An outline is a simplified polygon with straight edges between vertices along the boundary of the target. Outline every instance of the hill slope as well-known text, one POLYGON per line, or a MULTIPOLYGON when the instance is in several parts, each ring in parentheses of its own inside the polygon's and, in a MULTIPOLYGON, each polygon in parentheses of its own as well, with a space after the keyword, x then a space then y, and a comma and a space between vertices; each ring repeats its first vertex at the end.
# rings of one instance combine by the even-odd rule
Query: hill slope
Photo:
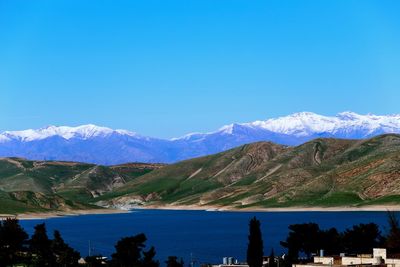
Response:
POLYGON ((21 213, 31 211, 66 211, 91 208, 98 206, 125 208, 141 205, 148 206, 183 206, 236 208, 261 207, 326 206, 356 206, 374 204, 400 203, 400 135, 388 134, 364 140, 352 140, 320 138, 295 147, 280 145, 269 142, 261 142, 249 144, 216 154, 184 161, 171 165, 133 163, 108 167, 99 165, 71 162, 49 161, 32 161, 19 158, 0 158, 0 213, 21 213))
POLYGON ((52 211, 57 210, 64 211, 80 209, 94 208, 94 206, 88 203, 94 198, 121 186, 134 179, 153 170, 162 166, 158 164, 127 164, 108 167, 90 164, 71 162, 49 161, 32 161, 19 158, 0 158, 0 214, 5 213, 18 213, 32 211, 52 211))
POLYGON ((296 147, 289 147, 266 142, 260 142, 242 146, 228 151, 213 155, 180 162, 151 172, 127 183, 122 187, 100 197, 100 204, 118 207, 128 207, 132 205, 187 205, 242 208, 247 207, 331 206, 397 203, 400 199, 400 135, 388 134, 365 140, 317 139, 296 147))

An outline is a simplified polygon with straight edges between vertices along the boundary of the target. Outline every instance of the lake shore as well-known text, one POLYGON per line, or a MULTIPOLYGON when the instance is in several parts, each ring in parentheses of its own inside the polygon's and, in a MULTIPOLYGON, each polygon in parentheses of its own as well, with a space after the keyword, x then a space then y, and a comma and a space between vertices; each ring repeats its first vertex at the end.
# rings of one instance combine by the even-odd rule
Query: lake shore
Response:
POLYGON ((39 212, 37 213, 33 212, 17 214, 0 214, 0 219, 9 218, 16 218, 20 220, 28 220, 45 219, 61 217, 72 216, 88 215, 101 214, 113 214, 128 213, 131 211, 116 209, 89 209, 87 210, 81 210, 65 211, 43 212, 39 212))
MULTIPOLYGON (((151 209, 162 210, 195 210, 210 211, 249 212, 343 212, 366 211, 400 211, 400 205, 371 206, 351 207, 353 206, 337 207, 290 207, 268 208, 251 207, 240 209, 227 207, 205 206, 187 205, 183 206, 173 205, 149 205, 145 206, 139 206, 132 209, 135 210, 151 209)), ((86 210, 66 211, 40 212, 36 213, 32 212, 19 214, 0 214, 0 219, 2 219, 10 217, 22 220, 26 220, 45 219, 61 217, 86 215, 103 214, 119 214, 132 212, 128 210, 118 209, 90 209, 86 210)))
POLYGON ((400 211, 400 205, 382 205, 360 206, 358 207, 354 206, 332 207, 305 207, 301 206, 295 207, 282 207, 272 208, 252 207, 244 208, 240 209, 228 207, 205 206, 187 205, 183 206, 175 205, 147 205, 149 206, 139 207, 142 209, 149 209, 172 210, 194 210, 217 211, 221 211, 244 212, 308 212, 306 211, 313 212, 311 211, 320 212, 340 212, 363 211, 400 211))

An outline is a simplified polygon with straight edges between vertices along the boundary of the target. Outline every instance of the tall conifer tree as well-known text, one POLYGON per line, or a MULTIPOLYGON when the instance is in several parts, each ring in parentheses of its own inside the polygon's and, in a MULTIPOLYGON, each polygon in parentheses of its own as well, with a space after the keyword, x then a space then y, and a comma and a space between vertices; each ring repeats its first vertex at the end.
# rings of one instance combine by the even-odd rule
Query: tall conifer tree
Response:
POLYGON ((263 244, 262 235, 260 227, 260 221, 255 217, 254 217, 250 220, 249 227, 249 234, 248 238, 249 240, 247 252, 247 262, 250 267, 262 267, 263 261, 263 244))

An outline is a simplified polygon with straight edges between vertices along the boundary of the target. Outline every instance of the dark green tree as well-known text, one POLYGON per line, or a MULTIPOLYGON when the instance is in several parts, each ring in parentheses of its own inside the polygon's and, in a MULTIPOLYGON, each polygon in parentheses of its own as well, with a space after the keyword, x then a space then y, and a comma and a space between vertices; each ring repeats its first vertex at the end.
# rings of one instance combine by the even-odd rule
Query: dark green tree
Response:
POLYGON ((151 247, 148 251, 144 251, 145 245, 147 238, 143 233, 135 236, 125 237, 118 241, 115 246, 116 252, 112 256, 112 260, 111 262, 112 266, 125 267, 158 267, 159 265, 158 261, 154 261, 155 251, 154 247, 151 247))
POLYGON ((184 263, 182 259, 181 258, 179 262, 178 259, 176 256, 169 256, 167 260, 168 261, 165 261, 167 267, 184 267, 184 263))
POLYGON ((396 215, 393 211, 388 211, 387 215, 388 217, 389 230, 385 243, 387 248, 390 253, 400 253, 400 227, 398 219, 396 215))
POLYGON ((314 223, 305 223, 303 224, 299 224, 289 225, 289 229, 290 231, 286 241, 282 241, 281 244, 284 247, 288 249, 288 253, 287 257, 289 262, 297 262, 300 252, 306 254, 307 258, 311 258, 311 254, 317 252, 320 247, 320 237, 320 230, 318 225, 314 223))
POLYGON ((319 239, 315 241, 318 243, 318 249, 323 249, 327 255, 339 255, 343 250, 342 241, 342 237, 340 233, 338 232, 336 228, 330 228, 332 229, 324 230, 320 230, 319 235, 319 239))
POLYGON ((25 246, 28 238, 28 235, 20 225, 17 219, 8 218, 0 223, 0 266, 11 266, 14 264, 21 263, 25 260, 20 256, 21 252, 25 250, 25 246))
POLYGON ((33 266, 42 267, 51 266, 55 266, 55 258, 51 248, 52 241, 48 238, 46 228, 44 222, 43 224, 39 224, 34 227, 35 231, 31 238, 29 247, 32 254, 32 262, 33 266))
POLYGON ((132 266, 139 266, 142 258, 142 251, 145 246, 145 241, 147 240, 144 234, 140 234, 138 235, 129 237, 125 237, 118 241, 115 246, 116 252, 112 256, 112 263, 117 266, 125 267, 132 266))
POLYGON ((263 262, 263 244, 262 235, 260 227, 260 221, 255 217, 254 217, 250 220, 249 225, 249 230, 247 254, 247 262, 250 267, 261 267, 263 262))
POLYGON ((355 225, 351 228, 345 230, 343 234, 343 245, 345 252, 361 254, 362 253, 370 253, 374 247, 380 247, 382 244, 382 238, 381 233, 378 226, 374 223, 370 223, 364 224, 355 225))
POLYGON ((156 254, 155 248, 152 246, 148 251, 144 251, 143 254, 142 267, 159 267, 159 262, 155 260, 154 259, 154 258, 156 254))
POLYGON ((71 267, 78 266, 78 261, 80 258, 80 253, 76 251, 67 244, 66 244, 61 236, 60 232, 56 229, 54 232, 54 239, 52 240, 51 249, 54 255, 55 255, 57 266, 64 267, 71 267))

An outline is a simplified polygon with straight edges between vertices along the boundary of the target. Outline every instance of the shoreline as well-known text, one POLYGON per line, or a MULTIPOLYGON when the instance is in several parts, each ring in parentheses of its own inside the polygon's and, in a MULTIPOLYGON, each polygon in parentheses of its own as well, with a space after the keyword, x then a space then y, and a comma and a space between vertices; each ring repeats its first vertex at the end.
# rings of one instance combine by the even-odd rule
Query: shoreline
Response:
POLYGON ((58 218, 70 216, 94 215, 109 214, 117 214, 128 213, 132 212, 128 210, 112 209, 90 209, 86 210, 79 210, 63 211, 37 212, 30 212, 18 214, 0 214, 0 219, 11 218, 16 218, 19 220, 38 220, 43 219, 58 218))
POLYGON ((159 210, 203 211, 218 212, 351 212, 374 211, 378 212, 387 211, 400 211, 400 205, 371 206, 351 207, 353 206, 335 207, 290 207, 268 208, 253 207, 240 209, 228 207, 206 206, 184 205, 185 206, 173 205, 149 205, 145 206, 141 206, 135 207, 131 210, 115 209, 95 209, 83 210, 65 211, 43 212, 37 212, 39 213, 32 212, 17 214, 0 214, 0 220, 11 217, 12 218, 16 218, 20 220, 34 220, 56 218, 72 216, 111 214, 118 214, 129 213, 136 210, 152 210, 150 209, 159 210))
POLYGON ((245 208, 241 209, 229 207, 205 206, 186 205, 182 206, 176 205, 150 205, 137 208, 139 209, 148 209, 171 210, 187 210, 218 211, 241 212, 343 212, 366 211, 400 211, 400 205, 377 205, 354 207, 355 206, 321 207, 309 207, 305 206, 289 207, 276 207, 271 208, 253 207, 245 208))

